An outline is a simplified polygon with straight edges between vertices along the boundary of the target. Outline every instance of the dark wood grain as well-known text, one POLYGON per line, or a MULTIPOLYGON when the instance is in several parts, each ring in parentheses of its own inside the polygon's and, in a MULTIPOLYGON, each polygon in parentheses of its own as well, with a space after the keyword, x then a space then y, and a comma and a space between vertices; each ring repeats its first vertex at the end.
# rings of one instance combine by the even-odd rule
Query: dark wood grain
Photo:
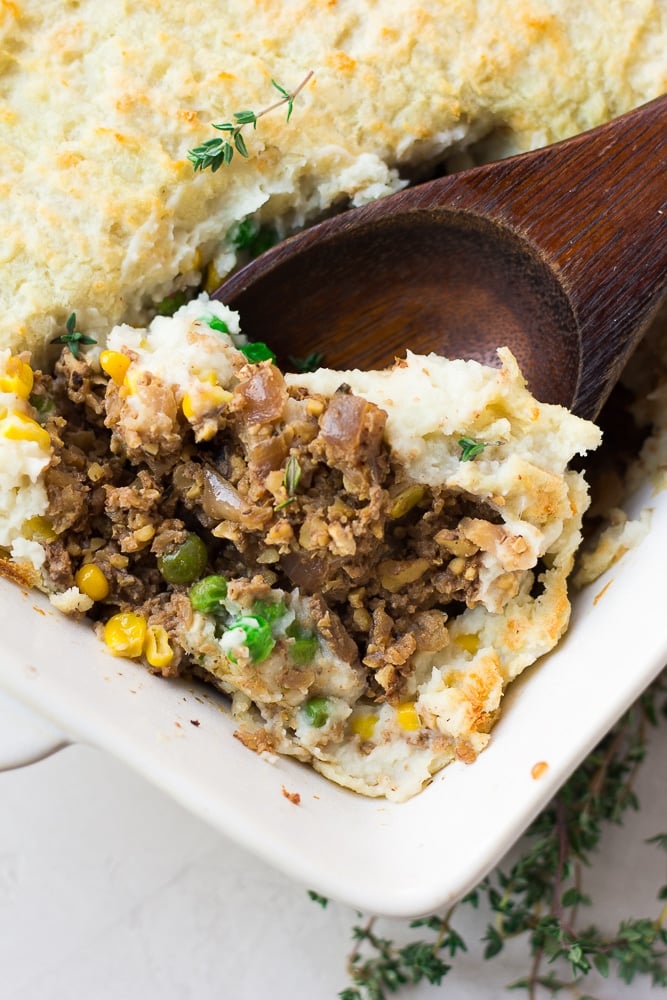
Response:
POLYGON ((665 293, 667 276, 667 97, 663 97, 602 127, 550 147, 426 183, 323 222, 278 245, 227 280, 215 295, 240 311, 243 330, 252 338, 269 342, 287 365, 287 358, 323 350, 329 367, 379 367, 410 350, 495 362, 496 347, 508 345, 515 353, 533 392, 543 401, 563 403, 584 416, 596 416, 665 293))

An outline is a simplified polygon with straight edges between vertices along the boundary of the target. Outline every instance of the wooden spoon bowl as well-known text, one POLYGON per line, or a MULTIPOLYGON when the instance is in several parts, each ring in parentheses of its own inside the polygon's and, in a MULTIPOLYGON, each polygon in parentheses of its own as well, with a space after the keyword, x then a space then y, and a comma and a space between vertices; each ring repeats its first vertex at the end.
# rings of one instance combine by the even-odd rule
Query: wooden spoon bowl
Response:
POLYGON ((287 369, 290 357, 303 357, 315 350, 324 352, 327 368, 382 368, 409 349, 495 363, 497 347, 507 345, 513 350, 534 394, 543 401, 562 403, 584 416, 596 416, 665 293, 667 272, 667 97, 660 98, 606 125, 550 147, 426 183, 334 217, 279 244, 230 277, 214 295, 240 312, 245 334, 270 343, 287 369))

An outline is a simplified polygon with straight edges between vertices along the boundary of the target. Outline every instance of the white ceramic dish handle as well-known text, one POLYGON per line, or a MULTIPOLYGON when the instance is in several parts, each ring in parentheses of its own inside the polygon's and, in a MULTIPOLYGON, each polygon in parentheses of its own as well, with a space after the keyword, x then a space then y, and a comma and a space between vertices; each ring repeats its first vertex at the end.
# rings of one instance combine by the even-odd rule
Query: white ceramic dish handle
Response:
POLYGON ((61 730, 4 692, 0 691, 0 771, 10 770, 36 762, 65 747, 70 742, 61 730))

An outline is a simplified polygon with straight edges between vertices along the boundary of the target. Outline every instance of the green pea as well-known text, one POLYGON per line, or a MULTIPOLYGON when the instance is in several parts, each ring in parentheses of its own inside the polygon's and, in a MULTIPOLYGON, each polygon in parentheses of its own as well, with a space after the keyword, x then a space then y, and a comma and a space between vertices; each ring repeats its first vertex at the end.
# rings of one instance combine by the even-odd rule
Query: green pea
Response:
MULTIPOLYGON (((227 634, 234 630, 241 629, 245 636, 243 644, 247 647, 251 660, 255 663, 260 663, 268 657, 275 645, 275 641, 272 635, 270 623, 264 618, 258 615, 244 615, 231 622, 227 634)), ((227 655, 232 662, 236 662, 235 656, 231 650, 227 655)))
POLYGON ((208 558, 206 546, 200 537, 193 533, 189 533, 183 542, 170 552, 160 555, 157 560, 158 569, 163 577, 168 583, 177 584, 190 584, 199 578, 205 569, 208 558))
POLYGON ((256 257, 277 243, 279 238, 278 234, 273 228, 259 225, 256 219, 248 216, 234 225, 228 232, 227 236, 233 246, 240 250, 246 251, 250 258, 256 257))
POLYGON ((156 310, 159 315, 168 316, 172 316, 181 306, 185 304, 187 300, 187 296, 185 292, 177 292, 172 295, 165 298, 158 304, 156 310))
POLYGON ((227 580, 222 575, 209 575, 197 581, 191 588, 189 592, 190 601, 194 610, 207 614, 219 612, 227 593, 227 580))
POLYGON ((210 317, 202 317, 201 319, 208 324, 210 328, 218 332, 229 334, 230 332, 229 328, 226 322, 217 316, 212 316, 210 317))
POLYGON ((55 403, 50 397, 33 394, 29 396, 29 402, 37 412, 37 420, 41 423, 46 423, 50 417, 55 413, 55 403))
POLYGON ((276 354, 264 343, 259 341, 240 346, 239 349, 251 363, 256 363, 266 360, 276 361, 276 354))
POLYGON ((313 697, 302 706, 302 710, 309 724, 315 728, 321 728, 328 720, 330 707, 328 698, 322 697, 313 697))
POLYGON ((317 653, 319 646, 319 641, 317 635, 313 630, 305 629, 296 622, 291 624, 286 631, 287 636, 295 640, 288 645, 288 653, 293 662, 300 666, 304 666, 310 663, 317 653))
POLYGON ((261 600, 257 600, 253 603, 252 610, 253 614, 257 615, 265 619, 272 625, 279 620, 284 617, 287 612, 287 608, 284 602, 281 600, 274 602, 261 600))

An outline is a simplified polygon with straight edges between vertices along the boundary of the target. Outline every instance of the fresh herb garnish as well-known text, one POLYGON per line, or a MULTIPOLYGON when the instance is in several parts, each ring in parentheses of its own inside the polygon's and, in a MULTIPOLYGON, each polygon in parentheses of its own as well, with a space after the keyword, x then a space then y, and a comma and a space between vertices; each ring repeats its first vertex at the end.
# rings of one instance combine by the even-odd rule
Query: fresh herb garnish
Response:
POLYGON ((280 510, 294 502, 299 483, 301 479, 302 471, 301 466, 296 456, 290 456, 286 464, 282 483, 287 493, 287 499, 276 506, 275 510, 280 510))
POLYGON ((53 339, 51 343, 56 344, 67 345, 75 358, 78 358, 80 346, 92 345, 97 343, 95 339, 86 335, 80 331, 76 330, 76 313, 72 312, 68 318, 66 324, 66 332, 53 339))
POLYGON ((461 450, 461 461, 470 461, 482 453, 486 446, 486 442, 481 442, 469 437, 465 436, 459 439, 458 443, 461 450))
MULTIPOLYGON (((432 932, 402 945, 381 935, 377 917, 352 927, 354 946, 347 962, 350 985, 339 994, 340 1000, 385 1000, 405 986, 426 981, 438 986, 451 968, 451 959, 469 948, 452 925, 452 917, 465 906, 488 910, 492 919, 481 942, 483 958, 493 960, 509 941, 524 936, 529 954, 526 975, 507 988, 524 992, 529 1000, 566 991, 584 1000, 586 977, 594 970, 605 978, 613 974, 627 985, 643 975, 656 987, 667 986, 667 885, 656 896, 664 905, 656 918, 643 917, 623 919, 611 935, 591 924, 580 927, 580 909, 592 904, 583 887, 583 872, 588 868, 608 824, 620 824, 626 810, 639 808, 633 785, 639 765, 646 756, 649 742, 648 728, 667 715, 667 671, 649 689, 593 751, 531 826, 521 843, 522 851, 509 870, 497 870, 444 915, 435 914, 412 921, 409 926, 432 932)), ((661 833, 647 841, 667 852, 667 833, 661 833)), ((311 899, 321 902, 313 892, 311 899)))
POLYGON ((325 355, 321 352, 313 351, 304 358, 300 358, 290 355, 289 360, 296 372, 303 373, 314 372, 322 365, 325 355))
POLYGON ((235 153, 247 158, 249 155, 242 130, 249 125, 256 129, 258 120, 265 115, 282 106, 287 105, 286 122, 290 121, 296 97, 311 79, 314 72, 310 71, 298 86, 291 93, 272 79, 271 83, 281 96, 279 100, 260 111, 244 110, 233 113, 233 121, 211 123, 213 128, 223 133, 225 137, 212 138, 189 150, 187 156, 195 172, 210 169, 215 172, 223 166, 231 163, 235 153))
POLYGON ((296 493, 302 474, 302 470, 299 461, 295 456, 290 456, 286 464, 283 480, 283 484, 289 497, 294 497, 296 493))

